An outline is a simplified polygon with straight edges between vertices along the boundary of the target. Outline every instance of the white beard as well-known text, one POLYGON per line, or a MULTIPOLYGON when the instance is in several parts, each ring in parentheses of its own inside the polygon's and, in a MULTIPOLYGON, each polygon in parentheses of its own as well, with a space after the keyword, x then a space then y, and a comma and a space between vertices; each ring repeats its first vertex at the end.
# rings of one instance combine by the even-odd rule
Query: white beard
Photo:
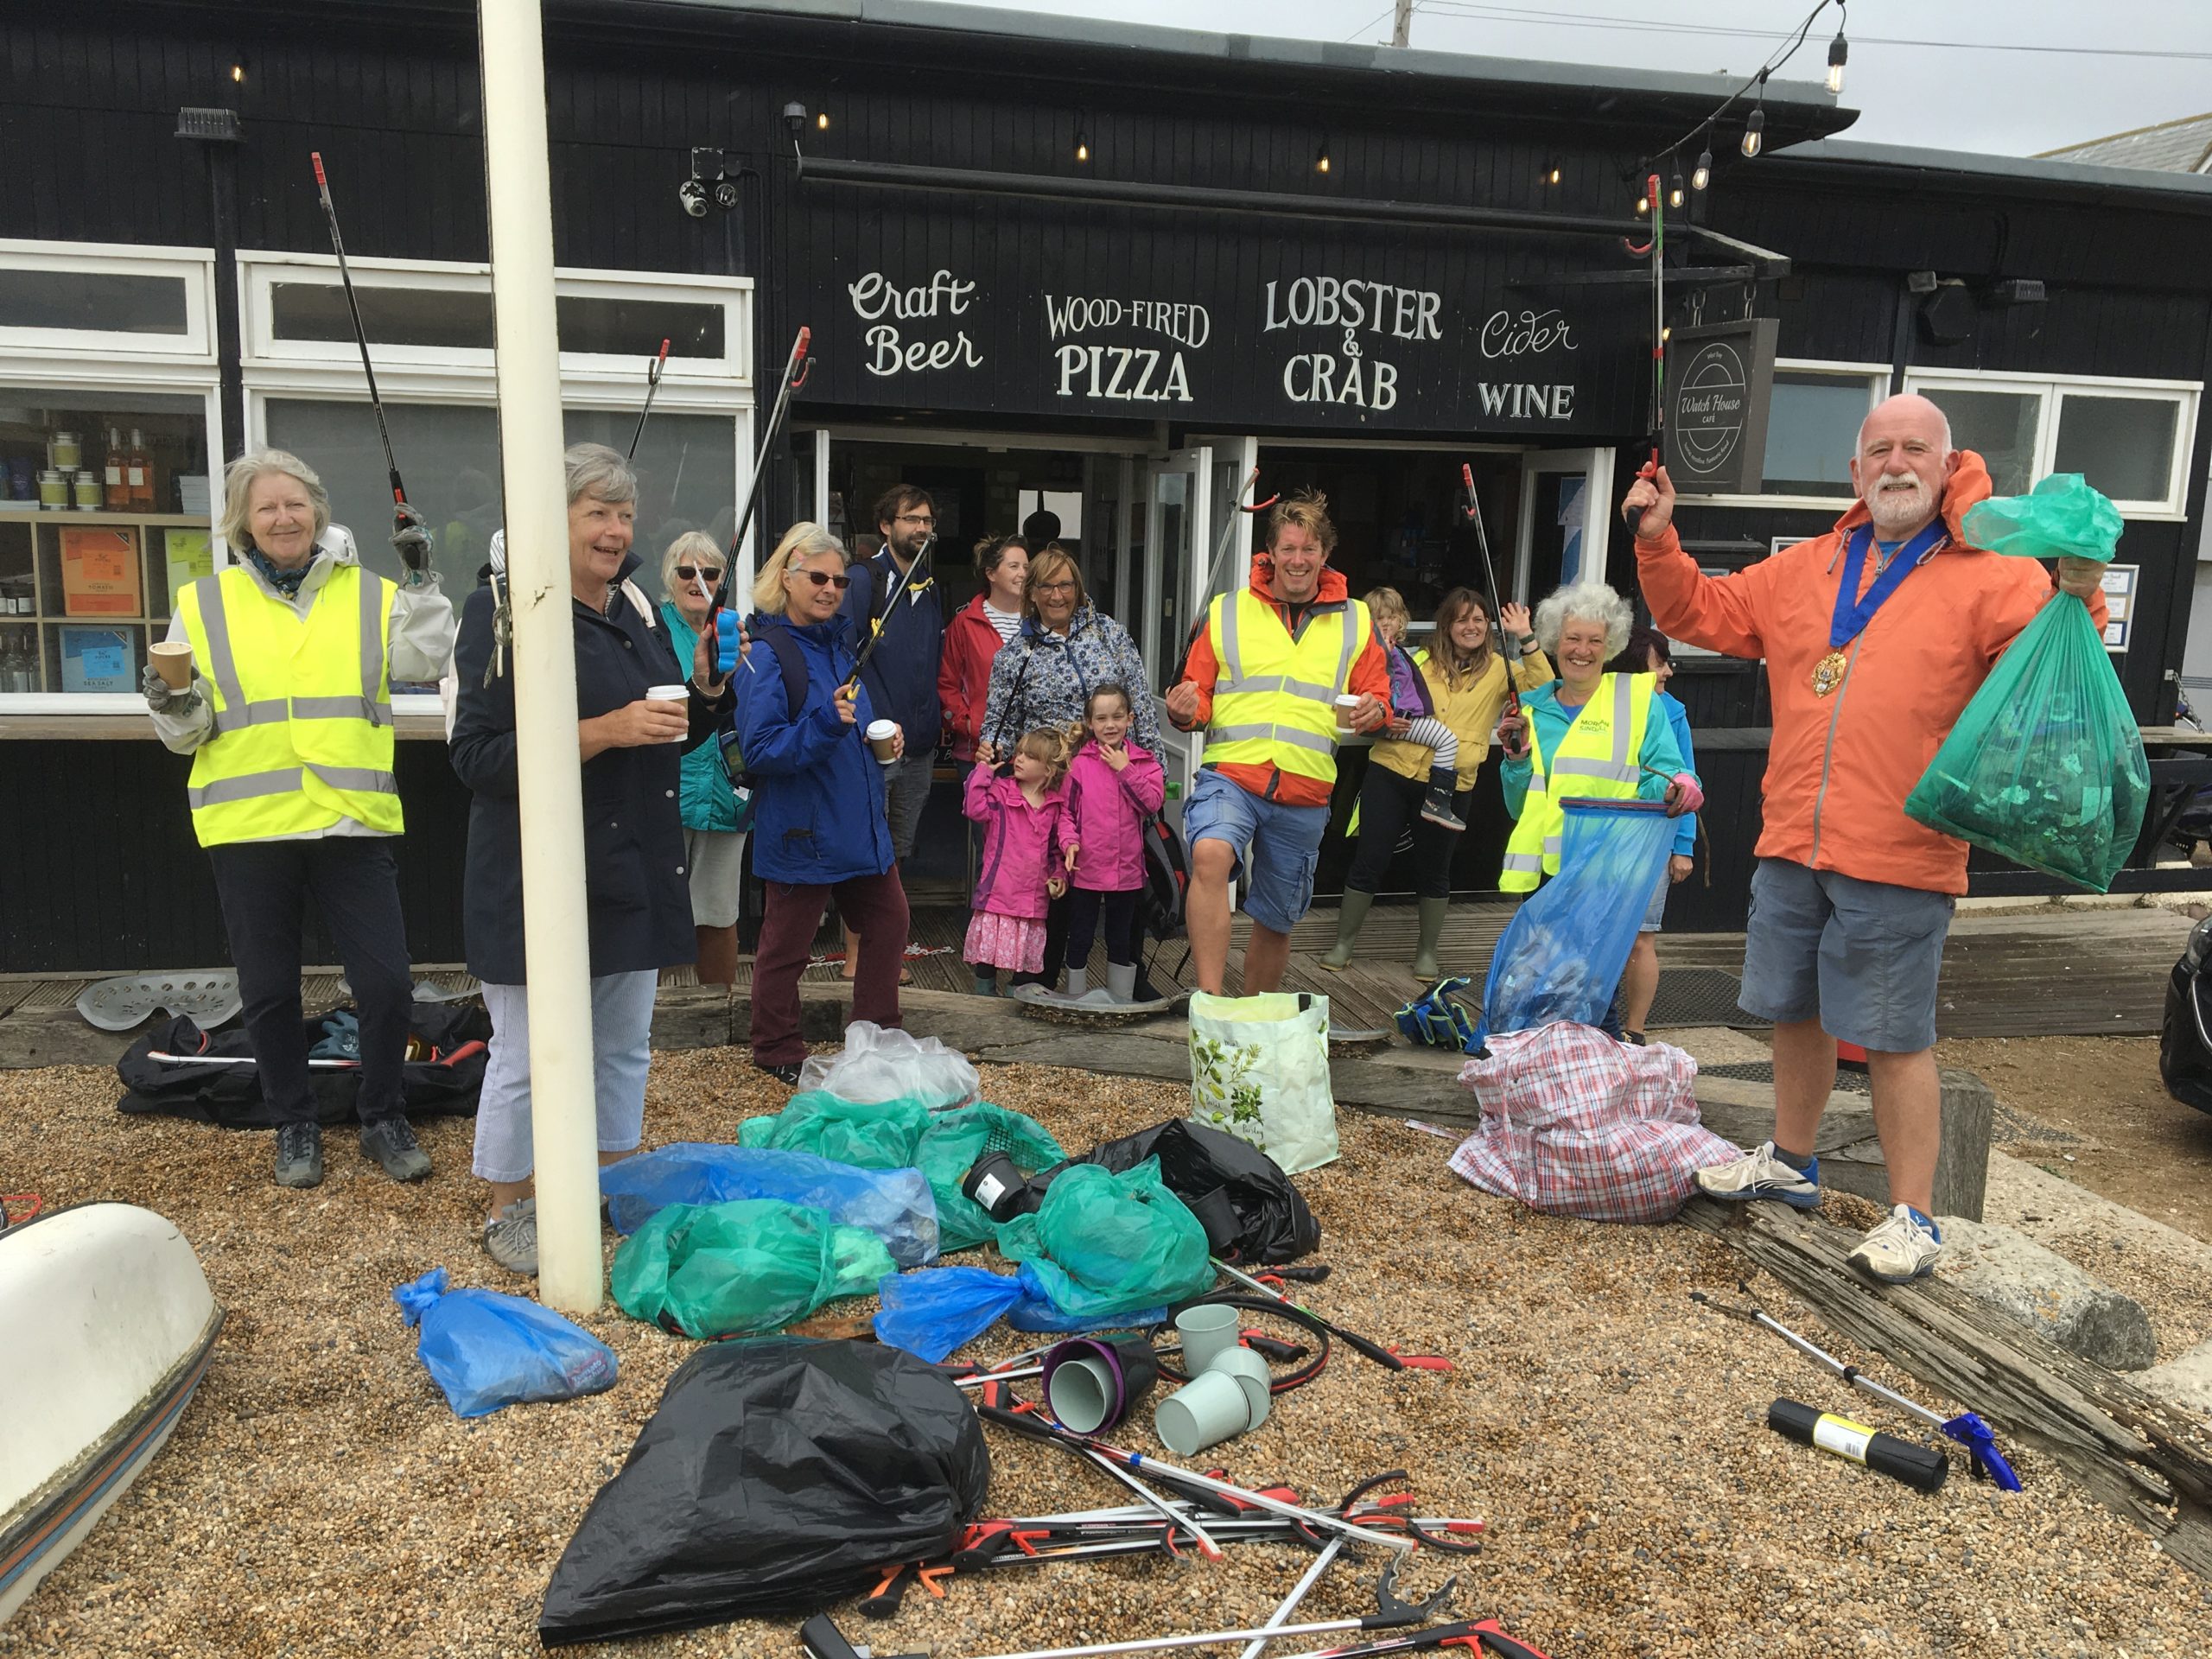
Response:
POLYGON ((1933 505, 1929 487, 1916 477, 1912 480, 1914 486, 1910 492, 1892 491, 1885 486, 1895 480, 1886 478, 1878 480, 1866 500, 1872 518, 1878 531, 1901 531, 1912 528, 1928 518, 1933 505))

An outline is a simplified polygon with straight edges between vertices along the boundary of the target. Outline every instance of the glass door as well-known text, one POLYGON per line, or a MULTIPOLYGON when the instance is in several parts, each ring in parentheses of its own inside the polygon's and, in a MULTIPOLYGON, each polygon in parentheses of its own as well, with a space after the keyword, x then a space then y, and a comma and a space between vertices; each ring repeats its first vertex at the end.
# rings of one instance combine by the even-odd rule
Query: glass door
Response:
POLYGON ((1580 581, 1606 581, 1610 535, 1614 518, 1613 451, 1609 448, 1530 452, 1523 459, 1515 598, 1531 605, 1557 587, 1580 581))
MULTIPOLYGON (((1213 452, 1208 445, 1169 453, 1145 467, 1144 533, 1135 563, 1142 574, 1142 627, 1136 639, 1154 696, 1178 677, 1187 648, 1192 625, 1200 613, 1198 588, 1206 579, 1205 550, 1198 540, 1212 521, 1211 507, 1213 452)), ((1203 747, 1202 735, 1173 733, 1162 709, 1162 755, 1171 810, 1179 813, 1203 747)))

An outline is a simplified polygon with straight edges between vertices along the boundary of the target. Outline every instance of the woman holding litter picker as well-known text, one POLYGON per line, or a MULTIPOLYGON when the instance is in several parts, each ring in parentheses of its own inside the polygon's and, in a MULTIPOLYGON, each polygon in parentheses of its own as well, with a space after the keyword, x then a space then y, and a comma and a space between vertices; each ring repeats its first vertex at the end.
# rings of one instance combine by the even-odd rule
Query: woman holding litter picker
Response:
MULTIPOLYGON (((1358 844, 1341 899, 1338 941, 1321 958, 1323 966, 1339 970, 1348 963, 1407 822, 1413 820, 1412 875, 1419 905, 1419 936, 1412 967, 1416 976, 1431 981, 1438 976, 1437 948, 1449 906, 1451 862, 1459 845, 1449 829, 1421 815, 1428 785, 1432 748, 1400 734, 1376 741, 1361 787, 1357 817, 1358 844)), ((1524 690, 1553 679, 1553 667, 1532 635, 1528 607, 1510 602, 1503 607, 1503 634, 1495 625, 1488 600, 1470 588, 1448 591, 1438 607, 1432 644, 1411 656, 1435 713, 1459 740, 1452 812, 1463 825, 1468 819, 1474 785, 1511 684, 1524 690)), ((1368 603, 1380 629, 1385 622, 1370 594, 1368 603)))

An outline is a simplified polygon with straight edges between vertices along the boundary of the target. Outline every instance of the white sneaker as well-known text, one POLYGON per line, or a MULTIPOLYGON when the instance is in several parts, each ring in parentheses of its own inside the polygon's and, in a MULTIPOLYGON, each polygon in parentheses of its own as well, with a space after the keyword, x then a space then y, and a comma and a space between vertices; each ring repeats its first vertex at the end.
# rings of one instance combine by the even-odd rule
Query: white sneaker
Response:
POLYGON ((1904 1283, 1929 1274, 1943 1249, 1939 1237, 1916 1218, 1909 1205, 1896 1205, 1890 1216, 1872 1229, 1847 1257, 1849 1263, 1874 1279, 1889 1283, 1904 1283))
POLYGON ((1817 1159, 1802 1173, 1779 1159, 1770 1140, 1739 1159, 1695 1172, 1696 1185, 1707 1195, 1727 1200, 1777 1199, 1802 1210, 1815 1207, 1820 1203, 1817 1159))

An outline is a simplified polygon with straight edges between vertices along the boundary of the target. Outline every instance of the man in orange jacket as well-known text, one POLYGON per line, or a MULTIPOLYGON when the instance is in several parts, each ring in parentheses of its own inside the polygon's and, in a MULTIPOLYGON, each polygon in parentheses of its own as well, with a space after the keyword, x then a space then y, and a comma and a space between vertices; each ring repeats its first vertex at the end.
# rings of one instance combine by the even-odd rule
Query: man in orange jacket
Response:
POLYGON ((1205 758, 1182 811, 1192 863, 1185 915, 1198 986, 1211 995, 1222 993, 1230 931, 1230 884, 1250 853, 1246 909, 1254 924, 1245 955, 1243 988, 1247 995, 1277 989, 1287 961, 1290 931, 1310 906, 1319 848, 1327 825, 1338 739, 1338 698, 1357 697, 1347 708, 1352 730, 1372 733, 1389 719, 1389 669, 1363 603, 1350 597, 1344 576, 1325 564, 1337 538, 1323 497, 1310 493, 1283 500, 1269 517, 1268 555, 1255 560, 1247 591, 1215 597, 1165 707, 1183 731, 1208 727, 1205 758))
MULTIPOLYGON (((1932 1052, 1937 977, 1955 896, 1967 891, 1967 846, 1906 817, 1904 799, 2000 654, 2052 594, 2051 579, 2037 563, 1971 548, 1961 525, 1967 510, 1992 493, 1981 457, 1952 448, 1948 421, 1934 403, 1910 393, 1883 402, 1863 423, 1850 473, 1860 498, 1831 531, 1722 579, 1705 576, 1681 548, 1671 519, 1676 497, 1665 469, 1631 486, 1623 505, 1635 518, 1640 582, 1656 626, 1677 640, 1766 663, 1773 715, 1740 1002, 1747 1013, 1772 1020, 1777 1117, 1773 1139, 1738 1160, 1698 1173, 1700 1187, 1717 1198, 1818 1204, 1815 1133, 1835 1079, 1838 1038, 1865 1047, 1894 1209, 1850 1255, 1853 1265, 1877 1280, 1900 1283, 1929 1272, 1942 1247, 1930 1209, 1940 1130, 1940 1080, 1932 1052)), ((2099 563, 2061 559, 2057 586, 2105 621, 2099 563)))

